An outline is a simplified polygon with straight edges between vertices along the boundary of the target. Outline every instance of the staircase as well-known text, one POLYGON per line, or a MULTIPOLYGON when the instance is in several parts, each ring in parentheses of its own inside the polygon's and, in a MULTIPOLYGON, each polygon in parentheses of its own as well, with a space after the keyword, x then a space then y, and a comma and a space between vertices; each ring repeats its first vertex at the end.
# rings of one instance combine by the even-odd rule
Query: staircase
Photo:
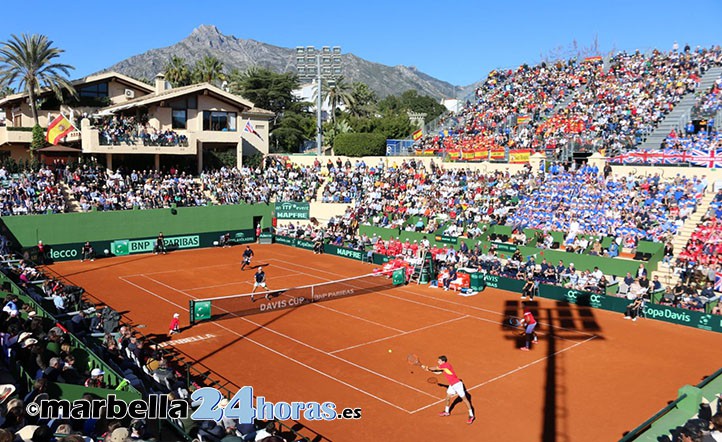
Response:
POLYGON ((80 212, 81 208, 79 203, 71 191, 69 186, 64 182, 58 183, 58 187, 64 199, 67 203, 67 212, 80 212))
POLYGON ((567 94, 561 102, 557 104, 549 115, 550 117, 555 115, 564 109, 575 99, 579 97, 587 91, 588 83, 581 86, 574 90, 567 93, 567 94))
MULTIPOLYGON (((659 149, 665 139, 672 130, 678 130, 686 124, 687 124, 690 118, 690 113, 696 101, 697 97, 697 93, 688 93, 682 99, 666 117, 661 121, 657 127, 640 146, 639 149, 659 149)), ((722 73, 722 67, 716 66, 707 71, 702 77, 699 85, 696 91, 706 91, 713 85, 715 81, 722 73)))
MULTIPOLYGON (((703 197, 697 207, 697 211, 689 216, 682 227, 674 237, 672 241, 674 249, 674 257, 671 262, 674 263, 692 235, 700 222, 702 217, 707 211, 716 194, 709 187, 706 191, 703 197)), ((660 261, 657 265, 657 269, 651 273, 654 276, 658 276, 664 286, 674 286, 680 278, 673 273, 673 266, 669 266, 660 261)))

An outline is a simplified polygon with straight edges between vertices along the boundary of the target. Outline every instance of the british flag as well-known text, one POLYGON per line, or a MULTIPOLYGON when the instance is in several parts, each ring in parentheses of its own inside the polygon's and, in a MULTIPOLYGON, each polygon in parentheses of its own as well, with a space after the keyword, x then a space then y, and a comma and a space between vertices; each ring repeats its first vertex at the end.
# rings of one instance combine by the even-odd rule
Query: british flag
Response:
POLYGON ((625 164, 637 164, 639 163, 639 159, 632 154, 635 152, 629 152, 631 153, 624 154, 622 159, 622 163, 625 164))
POLYGON ((663 164, 676 164, 680 162, 682 157, 679 151, 672 149, 665 149, 662 151, 662 155, 661 159, 663 164))
POLYGON ((623 164, 628 157, 628 155, 626 154, 622 154, 609 158, 609 162, 613 164, 623 164))
POLYGON ((714 168, 722 167, 722 149, 717 149, 712 148, 708 149, 692 149, 690 153, 689 162, 693 164, 705 167, 714 168))
POLYGON ((714 290, 718 292, 722 292, 722 272, 717 272, 716 271, 715 276, 714 290))
POLYGON ((651 164, 655 164, 660 162, 662 157, 662 153, 657 151, 643 150, 639 150, 631 153, 631 155, 637 159, 636 163, 651 164))

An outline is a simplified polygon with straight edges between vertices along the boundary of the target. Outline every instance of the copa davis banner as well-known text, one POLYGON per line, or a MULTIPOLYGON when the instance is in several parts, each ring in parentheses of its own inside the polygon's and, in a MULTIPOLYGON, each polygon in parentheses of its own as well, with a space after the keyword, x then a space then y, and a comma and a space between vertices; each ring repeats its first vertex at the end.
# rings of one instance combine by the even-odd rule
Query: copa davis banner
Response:
MULTIPOLYGON (((581 306, 587 306, 597 309, 602 309, 616 312, 623 314, 630 301, 625 298, 580 291, 552 285, 539 284, 539 296, 581 306)), ((684 309, 655 304, 647 302, 644 309, 645 318, 658 320, 719 333, 722 333, 722 316, 684 309)), ((484 275, 483 281, 486 286, 520 293, 523 281, 492 275, 484 275)))

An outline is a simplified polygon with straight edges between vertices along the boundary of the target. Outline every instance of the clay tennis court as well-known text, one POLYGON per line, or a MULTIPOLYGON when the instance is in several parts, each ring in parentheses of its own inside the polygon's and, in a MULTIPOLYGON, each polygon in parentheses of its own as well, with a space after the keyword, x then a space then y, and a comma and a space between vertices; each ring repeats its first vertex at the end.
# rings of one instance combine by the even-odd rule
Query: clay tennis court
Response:
MULTIPOLYGON (((475 440, 564 441, 615 441, 673 400, 682 384, 695 384, 720 367, 716 349, 720 338, 713 333, 651 320, 625 321, 619 314, 538 298, 534 306, 541 338, 530 353, 517 350, 522 343, 511 328, 503 326, 505 316, 521 314, 520 295, 490 288, 471 298, 415 284, 273 312, 188 325, 189 299, 250 293, 254 270, 240 271, 242 247, 172 252, 167 255, 136 255, 86 262, 67 262, 50 266, 53 271, 125 315, 135 325, 144 324, 143 334, 165 336, 172 313, 180 312, 184 331, 174 338, 176 350, 213 372, 213 376, 233 390, 247 384, 269 401, 333 401, 341 408, 362 408, 362 419, 303 423, 329 440, 437 440, 452 441, 475 440), (432 375, 406 363, 409 353, 416 353, 424 364, 436 365, 437 355, 445 354, 468 389, 478 419, 473 425, 466 425, 466 407, 460 402, 446 419, 439 417, 446 388, 426 381, 432 375)), ((305 285, 371 273, 373 265, 280 245, 254 245, 254 266, 263 264, 270 289, 305 285)))

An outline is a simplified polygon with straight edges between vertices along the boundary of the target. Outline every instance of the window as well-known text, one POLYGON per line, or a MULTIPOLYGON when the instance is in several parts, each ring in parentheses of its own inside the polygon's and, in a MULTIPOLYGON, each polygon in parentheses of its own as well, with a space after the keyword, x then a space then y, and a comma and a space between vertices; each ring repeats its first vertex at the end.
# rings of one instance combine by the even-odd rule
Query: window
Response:
POLYGON ((185 97, 168 102, 167 107, 169 107, 176 110, 195 109, 197 108, 197 97, 194 95, 192 96, 185 97))
POLYGON ((207 111, 203 111, 203 131, 236 131, 236 112, 207 111))
POLYGON ((172 129, 186 129, 187 119, 187 112, 185 109, 181 110, 177 110, 173 109, 172 112, 172 129))
POLYGON ((106 83, 91 84, 93 85, 79 86, 77 89, 78 95, 79 97, 100 98, 108 97, 108 84, 106 83))

